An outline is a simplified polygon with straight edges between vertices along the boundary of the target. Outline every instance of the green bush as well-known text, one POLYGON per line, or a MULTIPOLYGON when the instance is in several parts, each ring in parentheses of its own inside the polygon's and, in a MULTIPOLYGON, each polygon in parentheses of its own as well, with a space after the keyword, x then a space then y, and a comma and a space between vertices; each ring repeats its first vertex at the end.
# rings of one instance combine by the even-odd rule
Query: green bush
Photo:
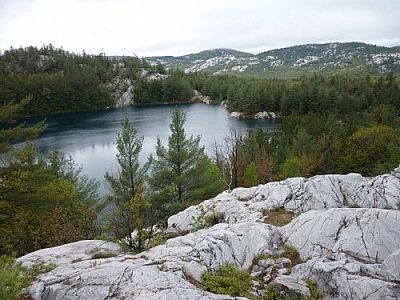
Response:
POLYGON ((203 275, 203 288, 208 291, 214 293, 221 294, 225 294, 233 296, 251 297, 249 291, 251 284, 252 279, 249 273, 245 271, 240 271, 236 269, 233 265, 228 264, 228 265, 221 266, 219 270, 214 274, 210 271, 206 271, 203 275))
POLYGON ((0 300, 5 300, 26 299, 22 295, 23 289, 29 286, 30 281, 35 277, 41 274, 46 273, 54 269, 57 266, 54 264, 46 264, 42 262, 34 264, 29 268, 23 267, 21 263, 15 261, 16 258, 4 255, 0 257, 0 300))
POLYGON ((198 212, 199 210, 199 214, 197 217, 193 216, 192 215, 192 220, 194 223, 191 229, 191 232, 195 232, 201 229, 205 228, 205 215, 206 213, 204 207, 201 205, 197 207, 198 212))
POLYGON ((30 277, 35 277, 41 274, 49 272, 56 268, 56 264, 53 263, 49 264, 44 263, 46 262, 41 261, 41 262, 33 264, 30 268, 26 269, 26 274, 30 277))
POLYGON ((92 259, 96 259, 109 258, 114 257, 118 255, 118 253, 110 252, 97 252, 92 255, 92 259))
POLYGON ((284 253, 282 256, 290 259, 292 263, 293 266, 299 264, 303 262, 296 248, 290 245, 286 244, 285 243, 283 247, 284 253))
POLYGON ((29 283, 29 278, 27 275, 27 271, 20 263, 16 263, 14 258, 9 257, 5 256, 0 256, 0 299, 5 300, 10 300, 17 299, 23 288, 27 287, 29 283))
POLYGON ((317 284, 316 281, 315 281, 310 278, 306 278, 305 281, 308 285, 311 295, 311 296, 310 300, 316 300, 321 299, 321 296, 317 288, 317 284))
POLYGON ((215 212, 215 211, 211 214, 210 215, 206 215, 206 211, 202 205, 201 205, 197 207, 198 212, 199 210, 199 214, 197 217, 193 216, 192 217, 193 225, 191 231, 191 232, 195 232, 201 229, 207 228, 217 224, 224 221, 224 214, 220 212, 215 212))

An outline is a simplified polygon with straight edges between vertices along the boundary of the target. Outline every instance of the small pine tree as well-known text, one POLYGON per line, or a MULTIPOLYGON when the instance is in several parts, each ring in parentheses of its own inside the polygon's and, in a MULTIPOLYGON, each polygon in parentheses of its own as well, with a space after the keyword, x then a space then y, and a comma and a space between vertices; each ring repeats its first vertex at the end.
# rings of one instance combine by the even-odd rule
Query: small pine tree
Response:
POLYGON ((152 202, 159 212, 159 217, 162 218, 169 214, 173 214, 198 200, 204 200, 214 195, 223 190, 224 184, 219 174, 218 170, 209 157, 204 152, 204 147, 200 146, 200 136, 187 138, 184 128, 187 115, 176 107, 172 113, 172 121, 170 125, 171 133, 168 139, 168 148, 164 147, 159 138, 157 139, 156 152, 156 158, 152 158, 152 170, 150 182, 153 191, 152 198, 152 202))
POLYGON ((139 137, 136 129, 130 122, 127 114, 122 122, 122 132, 117 133, 117 138, 115 143, 117 148, 117 161, 119 166, 119 170, 117 174, 113 174, 107 171, 105 175, 106 182, 107 182, 112 193, 107 196, 107 201, 111 204, 112 212, 108 217, 106 228, 118 239, 126 239, 128 246, 132 249, 138 250, 135 239, 132 235, 133 230, 142 229, 145 216, 143 209, 147 208, 147 203, 137 193, 144 194, 143 180, 150 165, 146 163, 144 166, 140 166, 139 157, 143 143, 143 137, 139 137))

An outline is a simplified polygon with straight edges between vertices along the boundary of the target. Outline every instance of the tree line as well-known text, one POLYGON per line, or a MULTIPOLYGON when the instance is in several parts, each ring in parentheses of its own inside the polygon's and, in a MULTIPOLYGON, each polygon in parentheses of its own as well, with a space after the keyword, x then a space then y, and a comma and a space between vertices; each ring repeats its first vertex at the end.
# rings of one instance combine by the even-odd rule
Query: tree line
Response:
POLYGON ((268 111, 279 112, 283 117, 294 113, 302 115, 310 113, 316 113, 335 112, 341 115, 347 115, 368 110, 383 104, 392 107, 398 111, 400 107, 400 90, 399 83, 393 74, 377 77, 352 77, 344 75, 339 75, 324 76, 316 74, 312 76, 289 80, 272 80, 238 77, 226 75, 212 76, 205 74, 189 74, 190 81, 193 88, 219 102, 226 101, 230 111, 239 111, 251 114, 261 111, 268 111))
POLYGON ((24 115, 44 115, 58 112, 99 109, 115 106, 115 100, 111 95, 111 87, 115 79, 130 79, 134 86, 134 104, 175 103, 192 101, 195 89, 218 104, 224 100, 230 111, 239 111, 249 114, 261 111, 272 111, 284 116, 292 114, 325 113, 334 112, 341 116, 368 111, 382 104, 399 111, 400 107, 400 90, 398 81, 393 74, 375 77, 353 77, 342 74, 324 76, 316 74, 288 80, 249 78, 226 75, 211 76, 205 73, 186 73, 178 69, 166 70, 161 64, 151 65, 145 60, 135 56, 127 57, 108 57, 103 54, 90 55, 83 52, 79 54, 71 53, 60 48, 56 48, 50 44, 39 48, 33 47, 10 49, 0 53, 0 104, 16 102, 30 95, 32 99, 19 114, 24 115), (162 74, 156 79, 148 79, 148 74, 162 74))
POLYGON ((5 104, 12 101, 17 102, 30 95, 33 99, 19 113, 23 115, 43 115, 60 112, 102 109, 115 106, 115 102, 108 87, 115 78, 125 78, 136 80, 143 69, 153 72, 162 69, 150 66, 146 61, 135 56, 129 57, 107 57, 103 54, 95 55, 87 55, 84 51, 80 54, 71 53, 60 48, 56 48, 50 44, 41 47, 13 48, 0 53, 0 104, 5 104))
POLYGON ((124 79, 130 80, 135 87, 135 104, 170 103, 189 102, 194 95, 193 90, 184 73, 178 70, 171 70, 168 75, 155 80, 148 80, 149 75, 156 73, 166 75, 167 71, 161 64, 151 66, 146 60, 134 56, 128 57, 108 57, 103 54, 95 55, 88 55, 84 51, 80 54, 71 53, 60 48, 55 48, 50 44, 41 47, 13 48, 0 53, 0 105, 12 102, 17 102, 26 97, 32 97, 31 101, 19 112, 19 116, 44 115, 56 113, 102 109, 115 106, 115 100, 112 94, 116 87, 117 83, 124 79))
POLYGON ((260 127, 246 133, 242 133, 232 130, 227 138, 221 143, 214 145, 214 160, 220 171, 230 181, 230 188, 243 186, 248 187, 273 181, 282 180, 291 177, 309 177, 321 174, 336 174, 359 173, 365 176, 373 176, 388 173, 400 164, 400 121, 395 112, 382 104, 371 112, 365 112, 349 116, 344 120, 333 113, 318 114, 312 113, 305 115, 292 114, 284 118, 275 132, 264 132, 260 127))

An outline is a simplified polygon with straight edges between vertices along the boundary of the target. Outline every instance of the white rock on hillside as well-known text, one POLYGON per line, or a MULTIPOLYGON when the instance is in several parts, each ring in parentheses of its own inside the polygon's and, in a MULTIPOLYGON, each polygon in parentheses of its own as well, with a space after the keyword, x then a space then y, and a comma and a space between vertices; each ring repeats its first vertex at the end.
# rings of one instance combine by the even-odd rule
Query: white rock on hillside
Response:
POLYGON ((348 198, 348 202, 352 205, 360 207, 387 208, 399 208, 400 202, 400 166, 395 169, 389 174, 378 176, 367 181, 359 186, 348 198))
POLYGON ((259 112, 254 115, 254 118, 257 119, 272 119, 270 118, 274 119, 276 118, 276 114, 274 112, 270 112, 264 111, 263 112, 259 112))
POLYGON ((113 81, 106 86, 115 100, 115 107, 125 107, 130 105, 133 104, 134 100, 134 88, 132 80, 126 78, 124 79, 119 77, 115 77, 113 81))
POLYGON ((324 295, 323 299, 366 299, 370 300, 381 299, 399 299, 400 295, 400 288, 398 283, 382 280, 369 275, 362 270, 367 266, 362 263, 346 260, 333 261, 326 258, 317 258, 296 266, 292 270, 291 276, 295 278, 309 278, 315 281, 320 294, 324 295))
POLYGON ((326 257, 333 260, 341 260, 345 259, 352 260, 361 261, 365 263, 381 263, 390 255, 400 249, 400 228, 399 224, 400 216, 400 212, 396 210, 371 209, 361 208, 353 209, 351 208, 336 208, 323 211, 309 211, 301 215, 295 219, 289 224, 281 228, 282 240, 295 247, 303 258, 310 257, 326 257))
POLYGON ((291 275, 282 276, 290 260, 277 258, 275 265, 280 261, 284 262, 279 270, 273 271, 274 266, 257 264, 257 268, 252 268, 253 276, 263 276, 263 281, 252 288, 255 294, 263 295, 269 283, 290 293, 310 296, 304 278, 312 278, 325 299, 400 299, 400 211, 396 209, 400 199, 400 168, 396 168, 392 173, 367 179, 357 174, 316 176, 309 179, 295 178, 250 188, 240 188, 224 193, 169 218, 168 231, 186 233, 203 222, 206 216, 218 216, 219 224, 171 239, 164 244, 137 255, 123 253, 118 245, 101 241, 83 241, 34 252, 18 259, 26 266, 42 261, 57 264, 57 268, 50 272, 39 276, 29 289, 35 299, 185 299, 235 299, 228 296, 212 294, 204 291, 191 283, 202 281, 202 273, 207 270, 217 271, 222 264, 230 263, 241 269, 247 269, 252 266, 253 257, 261 253, 267 255, 281 253, 284 242, 295 247, 303 259, 310 258, 307 262, 294 266, 291 275), (264 223, 263 211, 272 209, 282 207, 295 212, 298 216, 284 227, 277 227, 264 223), (93 253, 115 253, 115 257, 93 259, 93 253), (268 268, 267 275, 263 275, 264 268, 268 268), (360 206, 365 208, 349 208, 349 206, 360 206), (389 207, 393 209, 383 209, 375 207, 389 207))
POLYGON ((57 263, 55 264, 59 265, 69 264, 74 261, 81 261, 91 259, 94 254, 99 253, 122 253, 123 251, 120 245, 115 243, 107 242, 99 240, 82 240, 70 244, 53 247, 40 250, 33 252, 28 254, 23 257, 24 265, 29 267, 33 264, 41 262, 48 264, 57 263))
POLYGON ((241 112, 231 112, 229 115, 230 117, 235 118, 239 118, 243 117, 243 113, 241 112))

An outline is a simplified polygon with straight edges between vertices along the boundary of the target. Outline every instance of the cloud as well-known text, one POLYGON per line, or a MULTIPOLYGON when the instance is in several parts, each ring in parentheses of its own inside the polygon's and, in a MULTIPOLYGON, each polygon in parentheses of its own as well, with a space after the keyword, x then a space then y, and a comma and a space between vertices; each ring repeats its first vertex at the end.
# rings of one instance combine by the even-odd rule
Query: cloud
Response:
POLYGON ((358 41, 390 46, 400 45, 400 0, 382 0, 378 1, 364 0, 338 0, 334 1, 306 0, 299 1, 293 0, 213 0, 171 0, 167 1, 143 0, 65 0, 61 1, 47 0, 0 1, 0 49, 4 50, 12 47, 49 44, 74 52, 84 51, 95 54, 103 52, 109 55, 131 55, 135 53, 139 56, 162 55, 181 55, 213 48, 229 48, 256 53, 270 49, 308 43, 316 43, 332 41, 358 41))

